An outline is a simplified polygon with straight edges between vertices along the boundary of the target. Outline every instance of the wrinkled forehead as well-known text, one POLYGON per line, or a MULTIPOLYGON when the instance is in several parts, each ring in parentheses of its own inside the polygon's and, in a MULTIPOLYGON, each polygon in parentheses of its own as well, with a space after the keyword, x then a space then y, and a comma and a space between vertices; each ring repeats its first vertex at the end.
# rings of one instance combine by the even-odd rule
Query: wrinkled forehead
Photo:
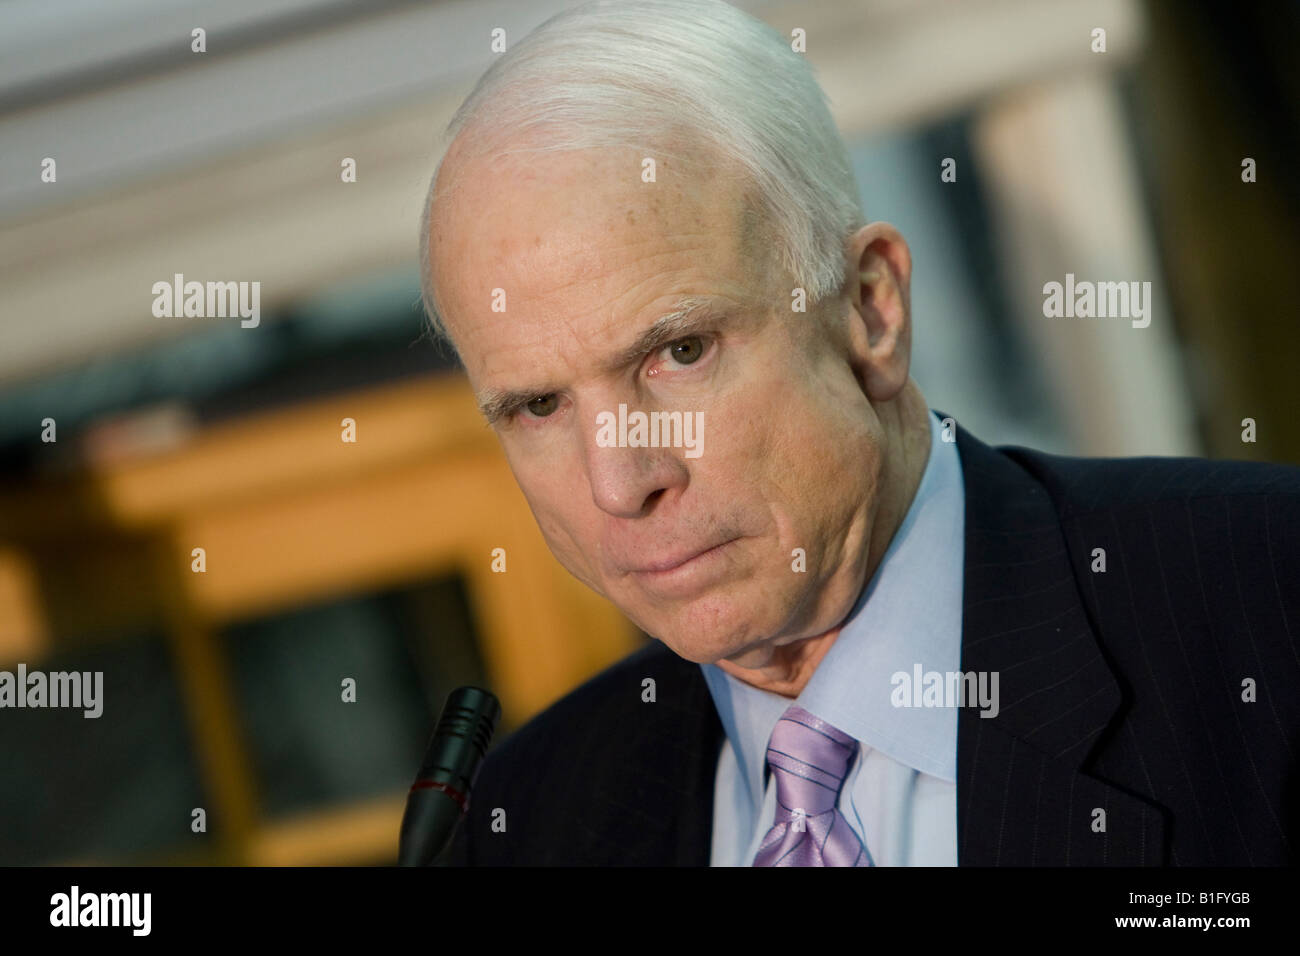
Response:
POLYGON ((764 217, 745 178, 691 156, 646 157, 632 147, 603 148, 553 151, 522 148, 467 158, 448 152, 431 211, 431 266, 446 327, 468 367, 480 330, 499 336, 512 299, 534 305, 533 316, 568 307, 587 309, 634 305, 617 299, 654 296, 657 264, 663 263, 664 281, 698 285, 697 292, 736 291, 706 288, 712 278, 721 286, 742 285, 750 290, 765 272, 764 217), (691 269, 683 270, 683 250, 689 251, 691 269))
POLYGON ((699 147, 676 147, 658 154, 627 146, 556 149, 523 141, 485 152, 472 139, 465 146, 455 142, 441 165, 433 194, 430 221, 434 258, 455 237, 475 235, 474 225, 510 226, 527 219, 534 224, 558 225, 580 214, 591 220, 593 211, 637 217, 644 228, 670 229, 691 218, 695 225, 722 224, 724 233, 735 236, 738 224, 752 225, 759 218, 750 179, 733 166, 699 147))

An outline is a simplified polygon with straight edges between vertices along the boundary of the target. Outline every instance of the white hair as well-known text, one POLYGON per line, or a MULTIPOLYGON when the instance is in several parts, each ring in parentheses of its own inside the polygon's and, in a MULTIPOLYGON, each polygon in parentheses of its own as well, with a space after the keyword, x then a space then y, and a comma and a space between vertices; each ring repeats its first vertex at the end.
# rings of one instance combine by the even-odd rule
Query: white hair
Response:
MULTIPOLYGON (((596 0, 552 17, 510 48, 482 76, 446 128, 449 141, 464 132, 468 156, 500 155, 502 142, 528 134, 547 143, 527 149, 553 150, 634 146, 648 156, 662 156, 683 132, 689 146, 701 146, 720 167, 739 170, 772 244, 767 250, 814 304, 844 287, 846 239, 865 222, 848 153, 808 63, 774 28, 721 0, 596 0)), ((435 170, 420 225, 422 298, 435 335, 450 343, 435 297, 430 266, 430 213, 439 172, 435 170)), ((755 227, 754 216, 745 215, 742 233, 755 227)))

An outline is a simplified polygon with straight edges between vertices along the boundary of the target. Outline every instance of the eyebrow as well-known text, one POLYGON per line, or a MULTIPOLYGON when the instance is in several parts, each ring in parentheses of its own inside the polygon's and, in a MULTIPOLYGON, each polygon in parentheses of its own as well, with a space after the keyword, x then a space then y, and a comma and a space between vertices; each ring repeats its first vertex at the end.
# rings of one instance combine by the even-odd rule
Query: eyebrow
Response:
MULTIPOLYGON (((643 331, 630 346, 620 351, 603 365, 603 371, 610 373, 623 369, 638 361, 645 355, 692 334, 711 324, 733 317, 733 308, 710 296, 688 296, 675 302, 671 311, 662 315, 643 331)), ((516 408, 535 398, 554 393, 555 389, 545 386, 533 388, 500 390, 490 388, 484 390, 479 400, 480 410, 489 425, 494 424, 516 408)))

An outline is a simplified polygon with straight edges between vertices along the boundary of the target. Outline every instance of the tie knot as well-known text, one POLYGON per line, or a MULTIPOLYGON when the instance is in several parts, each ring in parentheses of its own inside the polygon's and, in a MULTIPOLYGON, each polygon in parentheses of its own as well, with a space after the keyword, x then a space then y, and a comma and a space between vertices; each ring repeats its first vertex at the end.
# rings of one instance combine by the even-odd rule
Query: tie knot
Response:
POLYGON ((790 812, 799 809, 810 816, 834 809, 850 764, 857 750, 857 741, 832 725, 797 705, 791 705, 777 723, 772 733, 767 751, 767 761, 776 777, 777 801, 790 812))

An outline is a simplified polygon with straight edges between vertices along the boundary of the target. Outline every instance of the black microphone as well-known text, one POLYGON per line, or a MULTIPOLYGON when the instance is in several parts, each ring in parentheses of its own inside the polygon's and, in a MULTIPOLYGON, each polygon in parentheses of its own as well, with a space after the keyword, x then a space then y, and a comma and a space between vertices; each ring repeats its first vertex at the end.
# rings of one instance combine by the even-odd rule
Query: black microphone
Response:
POLYGON ((501 715, 501 704, 492 693, 476 687, 466 686, 455 689, 449 694, 416 780, 409 792, 399 840, 399 866, 429 866, 450 842, 457 826, 469 806, 470 792, 501 715))

